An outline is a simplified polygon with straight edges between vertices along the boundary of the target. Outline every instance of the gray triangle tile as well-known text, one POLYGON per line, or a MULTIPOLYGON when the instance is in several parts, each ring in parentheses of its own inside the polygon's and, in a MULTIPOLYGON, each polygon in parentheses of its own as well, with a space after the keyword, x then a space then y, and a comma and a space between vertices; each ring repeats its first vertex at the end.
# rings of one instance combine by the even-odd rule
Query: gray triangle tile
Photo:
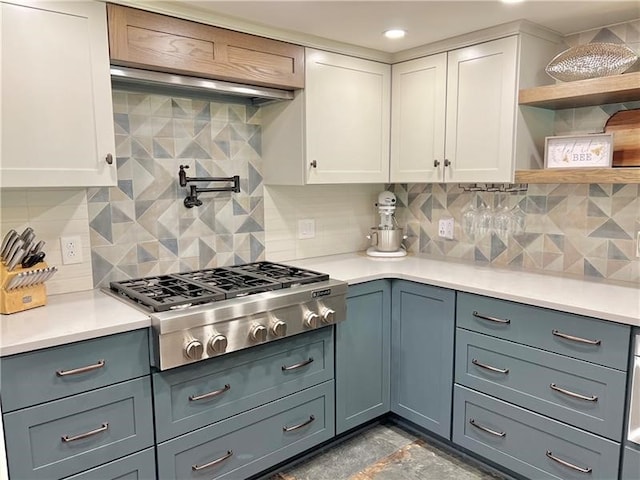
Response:
POLYGON ((133 187, 133 181, 130 179, 124 179, 120 180, 120 178, 117 183, 118 183, 118 188, 128 197, 132 199, 134 199, 133 187))
POLYGON ((148 209, 154 204, 154 200, 146 200, 148 201, 141 200, 137 200, 135 203, 135 208, 136 218, 141 218, 148 209))
POLYGON ((244 215, 248 214, 248 211, 235 199, 232 200, 233 208, 233 215, 244 215))
POLYGON ((120 209, 111 203, 111 219, 112 223, 129 223, 135 221, 131 218, 120 209))
POLYGON ((92 229, 103 237, 110 242, 113 242, 112 227, 111 208, 108 206, 106 206, 90 221, 89 225, 92 229))
POLYGON ((563 251, 564 247, 564 245, 565 235, 559 234, 547 234, 546 237, 547 238, 561 251, 563 251))
POLYGON ((128 114, 116 113, 114 115, 115 133, 118 134, 118 133, 129 134, 130 132, 129 118, 128 114))
POLYGON ((178 154, 177 158, 207 159, 211 158, 211 154, 204 150, 201 145, 194 141, 192 141, 178 154))
POLYGON ((190 117, 190 111, 191 109, 190 100, 182 99, 171 99, 172 114, 174 118, 185 118, 190 117))
POLYGON ((602 28, 591 41, 590 43, 607 43, 624 44, 625 42, 608 28, 602 28))
POLYGON ((203 241, 199 241, 199 265, 204 268, 210 264, 215 258, 216 254, 215 250, 208 244, 203 241))
POLYGON ((607 258, 611 260, 630 260, 627 256, 621 249, 616 246, 615 241, 609 239, 608 243, 608 247, 607 258))
POLYGON ((153 157, 156 158, 173 158, 173 155, 163 147, 157 139, 153 139, 153 157))
POLYGON ((139 263, 143 263, 155 261, 158 259, 157 256, 152 253, 147 249, 140 245, 138 245, 137 248, 138 261, 139 263))
POLYGON ((261 130, 257 129, 253 134, 248 140, 248 144, 255 152, 258 156, 262 156, 262 147, 261 130))
POLYGON ((491 234, 491 249, 490 260, 493 261, 503 253, 507 250, 507 245, 495 234, 491 234))
POLYGON ((489 260, 480 249, 481 248, 476 247, 474 250, 474 260, 478 262, 489 262, 489 260))
POLYGON ((593 277, 602 278, 604 277, 603 273, 598 270, 589 260, 585 258, 584 261, 584 275, 586 276, 593 277))
POLYGON ((524 257, 523 253, 519 253, 519 254, 509 261, 509 266, 516 267, 522 267, 523 265, 524 257))
POLYGON ((589 234, 588 237, 595 238, 624 239, 631 239, 632 237, 612 219, 609 219, 601 226, 589 234))
POLYGON ((254 166, 249 163, 248 166, 248 175, 247 194, 251 194, 261 185, 263 180, 262 176, 254 166))
POLYGON ((162 237, 159 241, 162 246, 163 246, 173 254, 173 255, 178 256, 179 254, 178 246, 178 242, 176 238, 166 238, 162 239, 162 237))
POLYGON ((194 101, 193 106, 194 111, 197 111, 195 115, 195 120, 202 120, 211 121, 211 106, 210 102, 198 102, 194 101))
POLYGON ((602 211, 602 209, 598 207, 594 201, 590 200, 588 202, 587 212, 587 216, 590 217, 610 217, 606 213, 602 211))
POLYGON ((113 265, 101 256, 96 253, 92 251, 91 256, 92 267, 93 283, 94 287, 96 287, 103 284, 103 283, 110 273, 113 268, 113 265))
POLYGON ((137 159, 151 159, 153 154, 149 153, 153 150, 142 142, 144 141, 139 138, 132 138, 131 143, 131 156, 137 159))
POLYGON ((237 230, 236 233, 243 233, 258 232, 263 230, 263 227, 259 224, 252 217, 248 217, 237 230))
POLYGON ((87 189, 87 199, 88 203, 107 202, 109 201, 109 187, 100 187, 98 188, 91 188, 87 189))
POLYGON ((596 197, 608 197, 609 195, 603 188, 601 185, 597 184, 590 184, 589 187, 589 196, 596 197))
POLYGON ((522 247, 526 248, 541 237, 540 233, 525 232, 524 234, 518 235, 515 239, 522 247))

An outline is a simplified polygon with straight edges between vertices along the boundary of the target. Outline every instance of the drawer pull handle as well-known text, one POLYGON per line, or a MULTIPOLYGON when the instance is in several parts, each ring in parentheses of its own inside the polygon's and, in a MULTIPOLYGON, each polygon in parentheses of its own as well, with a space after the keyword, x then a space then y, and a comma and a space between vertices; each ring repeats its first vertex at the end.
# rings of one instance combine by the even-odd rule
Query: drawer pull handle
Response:
POLYGON ((288 371, 298 369, 310 364, 315 360, 311 356, 309 359, 289 366, 283 365, 281 366, 282 371, 288 371))
POLYGON ((563 333, 559 331, 554 329, 552 330, 552 334, 567 340, 570 340, 575 342, 598 346, 602 344, 601 340, 592 340, 579 337, 563 333))
POLYGON ((476 359, 474 359, 476 358, 472 359, 472 363, 477 366, 493 372, 504 374, 508 374, 509 373, 509 369, 503 369, 491 366, 480 362, 476 359))
POLYGON ((309 419, 297 425, 291 426, 292 427, 283 426, 283 432, 290 432, 304 427, 312 423, 315 419, 314 415, 310 415, 309 419))
POLYGON ((553 455, 552 451, 547 450, 546 452, 546 456, 551 459, 560 464, 567 467, 582 473, 592 473, 592 468, 583 468, 575 465, 559 458, 553 455))
POLYGON ((200 395, 193 395, 189 396, 189 401, 196 401, 208 399, 222 394, 230 390, 231 388, 229 384, 225 384, 223 388, 204 394, 200 395))
POLYGON ((57 370, 56 375, 60 377, 79 374, 84 373, 104 367, 106 363, 105 360, 100 360, 95 364, 69 370, 57 370))
POLYGON ((471 425, 483 431, 495 436, 502 438, 506 436, 506 432, 499 432, 486 427, 479 424, 473 419, 470 419, 469 422, 471 425))
POLYGON ((192 465, 192 471, 201 471, 201 470, 209 468, 219 464, 230 458, 233 454, 233 450, 228 450, 226 454, 223 456, 217 459, 205 464, 201 465, 192 465))
POLYGON ((582 400, 594 402, 598 402, 598 397, 594 395, 595 396, 585 396, 565 389, 557 386, 555 383, 551 383, 550 388, 568 396, 582 400))
POLYGON ((109 426, 108 422, 104 422, 100 427, 94 430, 84 433, 73 436, 66 435, 61 437, 62 442, 66 443, 75 441, 83 439, 100 433, 108 430, 109 426))
POLYGON ((510 320, 508 319, 501 319, 496 317, 483 315, 476 311, 472 311, 474 312, 472 313, 474 317, 490 321, 495 323, 506 324, 510 324, 510 320))

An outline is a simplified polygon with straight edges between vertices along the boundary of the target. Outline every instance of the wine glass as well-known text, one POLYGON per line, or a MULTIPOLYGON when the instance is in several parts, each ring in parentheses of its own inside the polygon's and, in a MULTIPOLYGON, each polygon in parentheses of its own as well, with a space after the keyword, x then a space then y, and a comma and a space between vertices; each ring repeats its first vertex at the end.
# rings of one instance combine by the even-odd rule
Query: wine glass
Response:
POLYGON ((479 237, 483 237, 487 234, 491 232, 493 225, 493 212, 491 208, 483 201, 482 205, 479 207, 477 215, 476 232, 479 237))
POLYGON ((511 235, 519 235, 524 233, 526 228, 526 213, 519 207, 519 200, 515 205, 510 211, 511 219, 511 235))
POLYGON ((507 205, 503 205, 504 197, 506 194, 501 195, 499 192, 498 204, 493 215, 493 228, 495 232, 501 239, 506 240, 508 237, 512 229, 513 216, 507 205))
POLYGON ((461 217, 462 227, 463 232, 471 241, 475 240, 477 217, 478 213, 476 206, 477 194, 473 194, 472 198, 468 204, 463 208, 461 217))

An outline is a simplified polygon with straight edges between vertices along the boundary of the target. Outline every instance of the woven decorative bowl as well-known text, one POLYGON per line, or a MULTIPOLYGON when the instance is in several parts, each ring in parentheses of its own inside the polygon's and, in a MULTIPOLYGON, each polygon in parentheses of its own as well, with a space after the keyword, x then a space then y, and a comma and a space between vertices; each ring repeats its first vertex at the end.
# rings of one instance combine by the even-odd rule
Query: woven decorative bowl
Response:
POLYGON ((554 57, 545 69, 546 73, 559 81, 572 81, 609 76, 623 73, 637 61, 638 55, 625 45, 609 43, 592 43, 572 47, 554 57))

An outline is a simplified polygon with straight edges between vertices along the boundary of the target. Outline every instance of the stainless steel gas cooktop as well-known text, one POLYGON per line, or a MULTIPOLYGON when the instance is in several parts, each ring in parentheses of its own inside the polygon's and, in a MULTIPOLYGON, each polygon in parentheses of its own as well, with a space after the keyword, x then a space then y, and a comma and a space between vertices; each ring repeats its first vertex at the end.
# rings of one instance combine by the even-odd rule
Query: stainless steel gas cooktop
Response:
POLYGON ((336 323, 346 317, 346 282, 330 279, 329 275, 282 264, 267 262, 257 262, 247 264, 114 282, 110 283, 110 293, 150 313, 154 334, 156 366, 162 370, 202 360, 336 323))

